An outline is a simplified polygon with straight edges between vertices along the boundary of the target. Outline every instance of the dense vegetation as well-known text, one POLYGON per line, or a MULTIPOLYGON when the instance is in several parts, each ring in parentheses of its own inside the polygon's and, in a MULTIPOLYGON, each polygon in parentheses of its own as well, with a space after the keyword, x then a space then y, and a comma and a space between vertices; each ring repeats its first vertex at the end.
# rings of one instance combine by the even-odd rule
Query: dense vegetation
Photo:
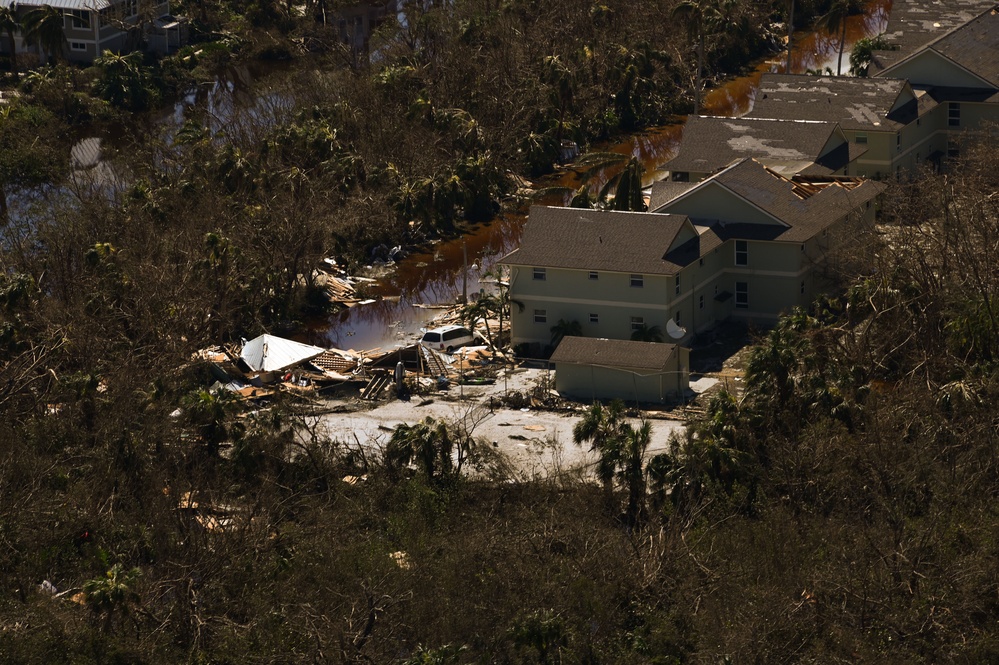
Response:
MULTIPOLYGON (((406 30, 385 32, 369 64, 339 50, 330 30, 280 5, 200 3, 191 9, 209 35, 257 25, 242 43, 224 40, 156 66, 111 56, 89 71, 61 66, 23 77, 24 99, 4 108, 0 125, 0 183, 4 191, 0 317, 0 652, 5 662, 669 663, 684 662, 988 662, 998 659, 999 563, 994 512, 999 483, 995 405, 997 397, 996 145, 969 146, 949 173, 892 185, 875 245, 876 271, 845 277, 848 295, 791 315, 763 338, 750 360, 744 397, 721 396, 671 453, 645 460, 646 430, 622 426, 616 406, 589 410, 575 434, 599 453, 601 487, 560 468, 544 479, 523 477, 474 441, 474 414, 455 423, 426 422, 396 431, 382 456, 313 435, 312 420, 288 403, 248 417, 223 395, 206 392, 207 377, 186 361, 204 343, 253 332, 297 313, 309 295, 298 280, 322 255, 350 255, 385 241, 419 242, 490 214, 510 185, 507 173, 548 170, 561 137, 583 142, 660 120, 689 105, 695 35, 672 20, 674 3, 547 4, 514 0, 418 8, 406 30), (252 108, 223 123, 196 112, 169 138, 128 123, 108 166, 66 174, 71 131, 163 100, 243 53, 290 53, 290 43, 309 47, 252 108)), ((784 9, 740 2, 728 16, 752 35, 784 9)), ((706 39, 709 72, 746 47, 729 28, 706 39)))

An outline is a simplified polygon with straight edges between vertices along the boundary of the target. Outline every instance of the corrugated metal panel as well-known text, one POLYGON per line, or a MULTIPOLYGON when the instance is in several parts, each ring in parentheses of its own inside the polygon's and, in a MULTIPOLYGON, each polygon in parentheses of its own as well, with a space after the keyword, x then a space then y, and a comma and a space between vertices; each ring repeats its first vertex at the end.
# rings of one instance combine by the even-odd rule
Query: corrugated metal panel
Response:
POLYGON ((112 3, 107 0, 30 0, 26 1, 8 0, 0 0, 0 6, 5 7, 16 5, 21 8, 31 8, 40 7, 46 5, 59 9, 74 10, 87 10, 98 11, 110 7, 112 3))
POLYGON ((320 355, 325 349, 270 335, 262 335, 245 344, 240 356, 253 371, 277 371, 320 355))

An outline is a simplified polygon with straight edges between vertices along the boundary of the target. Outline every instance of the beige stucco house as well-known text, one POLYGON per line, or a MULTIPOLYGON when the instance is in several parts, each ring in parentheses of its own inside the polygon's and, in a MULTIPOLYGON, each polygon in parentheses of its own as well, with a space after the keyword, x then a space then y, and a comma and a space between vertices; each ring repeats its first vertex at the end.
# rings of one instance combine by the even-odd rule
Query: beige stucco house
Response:
POLYGON ((853 178, 785 178, 754 160, 745 159, 698 183, 663 181, 653 187, 650 212, 642 213, 547 207, 532 207, 519 248, 500 261, 510 268, 512 343, 529 344, 540 350, 551 344, 551 328, 561 321, 579 323, 584 337, 628 340, 636 330, 658 328, 666 341, 680 345, 727 318, 770 324, 795 305, 806 306, 835 283, 841 260, 862 260, 863 234, 874 221, 874 200, 885 187, 877 182, 853 178))

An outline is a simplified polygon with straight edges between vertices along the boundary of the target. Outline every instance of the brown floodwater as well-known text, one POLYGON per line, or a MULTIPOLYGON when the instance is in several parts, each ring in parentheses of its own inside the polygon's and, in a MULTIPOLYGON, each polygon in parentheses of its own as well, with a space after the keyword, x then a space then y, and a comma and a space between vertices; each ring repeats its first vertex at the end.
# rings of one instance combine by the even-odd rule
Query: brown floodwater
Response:
MULTIPOLYGON (((487 224, 479 225, 460 238, 436 244, 429 251, 411 254, 385 270, 377 284, 368 289, 367 295, 380 300, 341 311, 310 325, 306 336, 310 342, 345 349, 366 350, 391 347, 415 339, 418 332, 439 310, 422 306, 454 303, 465 289, 469 295, 492 288, 491 276, 486 274, 499 259, 518 245, 527 215, 523 212, 507 212, 487 224)), ((645 169, 645 184, 649 185, 661 177, 656 169, 672 157, 682 137, 684 117, 677 117, 674 123, 626 137, 611 144, 594 146, 593 151, 612 152, 639 159, 645 169)), ((785 72, 786 54, 776 54, 758 63, 747 75, 727 80, 705 93, 702 113, 711 115, 738 116, 751 110, 760 79, 765 72, 785 72)), ((839 37, 815 31, 800 31, 794 35, 791 72, 802 73, 808 70, 837 71, 839 37)), ((876 35, 885 29, 892 0, 871 0, 864 14, 848 18, 842 70, 846 73, 852 44, 863 37, 876 35)), ((551 205, 565 205, 570 192, 583 184, 580 173, 569 167, 535 184, 540 188, 564 188, 565 195, 551 194, 536 202, 551 205)), ((621 163, 605 168, 590 176, 586 183, 595 192, 624 167, 624 158, 621 163)))

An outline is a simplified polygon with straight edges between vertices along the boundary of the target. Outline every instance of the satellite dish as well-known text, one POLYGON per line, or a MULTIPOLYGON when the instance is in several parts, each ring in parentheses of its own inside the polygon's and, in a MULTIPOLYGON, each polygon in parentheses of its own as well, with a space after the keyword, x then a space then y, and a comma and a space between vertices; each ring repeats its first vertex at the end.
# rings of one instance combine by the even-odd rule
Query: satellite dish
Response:
POLYGON ((678 340, 682 338, 686 335, 686 329, 679 326, 672 318, 667 320, 666 329, 667 334, 672 338, 678 340))

